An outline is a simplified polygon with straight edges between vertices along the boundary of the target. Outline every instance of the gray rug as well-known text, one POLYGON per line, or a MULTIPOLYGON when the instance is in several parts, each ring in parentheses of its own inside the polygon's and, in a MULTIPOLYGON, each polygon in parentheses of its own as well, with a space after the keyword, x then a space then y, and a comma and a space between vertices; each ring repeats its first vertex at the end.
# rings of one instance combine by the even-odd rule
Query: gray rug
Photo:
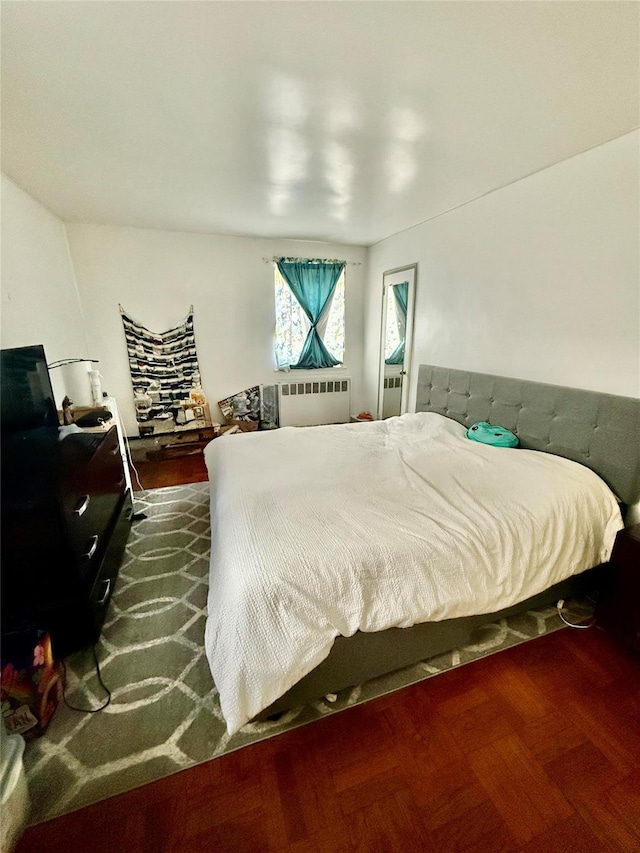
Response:
MULTIPOLYGON (((228 737, 203 647, 210 537, 208 483, 151 490, 136 500, 136 511, 144 511, 149 518, 134 523, 116 589, 97 649, 104 682, 112 692, 112 703, 99 714, 82 714, 60 705, 45 735, 27 745, 25 762, 33 809, 30 821, 34 824, 117 794, 262 739, 376 697, 473 660, 562 627, 555 608, 544 608, 486 626, 478 632, 476 643, 342 692, 334 704, 324 700, 290 711, 276 722, 250 723, 232 737, 228 737)), ((68 699, 72 704, 98 707, 105 696, 95 676, 92 654, 87 650, 68 659, 68 699)))

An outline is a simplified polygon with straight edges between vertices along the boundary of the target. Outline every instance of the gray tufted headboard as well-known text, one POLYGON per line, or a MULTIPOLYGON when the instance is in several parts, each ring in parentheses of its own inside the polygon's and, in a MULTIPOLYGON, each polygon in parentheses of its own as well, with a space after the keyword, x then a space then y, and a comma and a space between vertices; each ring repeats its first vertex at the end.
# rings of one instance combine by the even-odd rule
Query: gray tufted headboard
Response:
POLYGON ((480 421, 501 425, 517 434, 522 447, 549 452, 577 461, 594 470, 626 505, 636 504, 640 499, 640 400, 602 393, 429 365, 420 365, 416 401, 416 411, 431 411, 448 416, 467 426, 480 421))

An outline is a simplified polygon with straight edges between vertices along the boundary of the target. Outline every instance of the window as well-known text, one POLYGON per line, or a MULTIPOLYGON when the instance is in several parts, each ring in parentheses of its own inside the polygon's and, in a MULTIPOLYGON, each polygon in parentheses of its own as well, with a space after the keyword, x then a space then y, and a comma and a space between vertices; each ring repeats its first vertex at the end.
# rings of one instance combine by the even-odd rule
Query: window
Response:
MULTIPOLYGON (((278 369, 297 363, 310 328, 310 324, 304 311, 276 266, 274 266, 276 327, 275 332, 275 356, 278 369)), ((326 348, 335 359, 342 363, 344 354, 344 316, 345 274, 343 270, 336 284, 323 339, 326 348)))

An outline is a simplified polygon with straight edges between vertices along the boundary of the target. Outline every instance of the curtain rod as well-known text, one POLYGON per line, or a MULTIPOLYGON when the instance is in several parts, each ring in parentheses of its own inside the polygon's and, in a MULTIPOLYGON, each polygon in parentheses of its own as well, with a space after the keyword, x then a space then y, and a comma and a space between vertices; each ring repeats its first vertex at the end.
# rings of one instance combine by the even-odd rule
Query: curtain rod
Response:
MULTIPOLYGON (((304 258, 294 259, 297 260, 306 260, 323 261, 328 263, 332 262, 336 262, 345 263, 345 265, 362 265, 362 262, 355 262, 345 261, 342 259, 322 259, 318 258, 310 259, 304 258)), ((283 259, 283 256, 276 256, 272 257, 262 257, 263 262, 270 263, 274 263, 279 261, 283 259)), ((284 256, 288 258, 290 256, 284 256)))

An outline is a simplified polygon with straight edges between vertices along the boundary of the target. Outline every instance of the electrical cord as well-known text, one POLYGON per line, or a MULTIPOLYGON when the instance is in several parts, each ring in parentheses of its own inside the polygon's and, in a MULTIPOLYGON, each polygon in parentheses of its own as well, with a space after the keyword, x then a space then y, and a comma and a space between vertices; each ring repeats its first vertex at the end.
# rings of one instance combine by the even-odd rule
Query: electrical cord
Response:
POLYGON ((96 675, 99 683, 107 695, 107 697, 103 704, 96 708, 82 708, 72 705, 68 700, 66 695, 67 677, 67 671, 64 659, 62 659, 62 663, 64 675, 63 688, 62 694, 65 705, 71 710, 83 713, 97 713, 105 709, 111 703, 111 693, 102 680, 95 644, 92 648, 96 671, 96 675))
POLYGON ((560 618, 567 626, 578 629, 584 629, 591 628, 596 623, 595 615, 592 615, 587 622, 572 622, 566 618, 563 612, 565 604, 564 599, 560 599, 557 603, 557 611, 560 618))
MULTIPOLYGON (((147 492, 141 483, 137 469, 134 464, 132 458, 128 437, 123 429, 123 435, 126 449, 127 463, 134 472, 136 481, 143 495, 147 492)), ((146 519, 147 515, 141 511, 133 511, 132 520, 137 521, 146 519)), ((133 494, 132 499, 133 501, 133 494)))
POLYGON ((128 462, 130 466, 133 470, 135 474, 136 481, 142 492, 146 492, 146 489, 142 485, 139 476, 138 472, 133 462, 131 454, 128 436, 123 432, 126 447, 128 462))

